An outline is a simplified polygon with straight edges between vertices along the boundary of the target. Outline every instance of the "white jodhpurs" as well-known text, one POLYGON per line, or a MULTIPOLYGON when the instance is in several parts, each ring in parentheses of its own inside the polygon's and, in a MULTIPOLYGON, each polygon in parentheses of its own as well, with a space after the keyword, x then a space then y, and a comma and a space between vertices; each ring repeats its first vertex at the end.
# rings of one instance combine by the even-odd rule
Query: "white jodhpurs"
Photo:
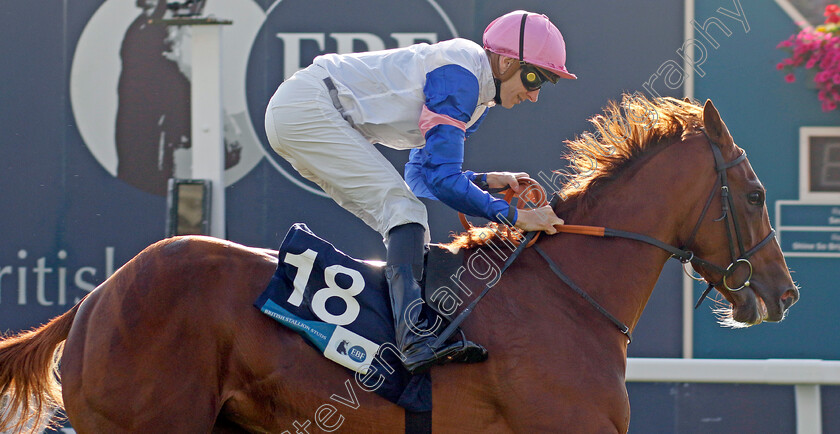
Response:
POLYGON ((387 233, 393 227, 408 223, 419 223, 426 229, 425 241, 430 242, 426 208, 410 190, 402 177, 386 158, 342 117, 331 99, 323 79, 329 76, 323 68, 314 65, 300 71, 280 85, 268 104, 265 119, 266 134, 274 151, 284 158, 305 178, 315 183, 338 204, 358 217, 383 236, 387 244, 387 233))

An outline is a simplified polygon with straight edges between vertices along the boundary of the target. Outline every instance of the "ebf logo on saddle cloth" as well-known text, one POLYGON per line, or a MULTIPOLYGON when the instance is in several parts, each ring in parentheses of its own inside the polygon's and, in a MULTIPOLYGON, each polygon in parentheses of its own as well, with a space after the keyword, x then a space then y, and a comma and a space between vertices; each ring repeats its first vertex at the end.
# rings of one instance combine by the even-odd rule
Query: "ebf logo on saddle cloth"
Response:
POLYGON ((363 383, 385 398, 412 411, 431 411, 431 383, 429 374, 411 375, 402 367, 398 350, 393 344, 395 336, 386 280, 381 266, 357 260, 348 256, 311 232, 305 224, 299 223, 291 227, 279 249, 277 269, 267 288, 254 303, 256 307, 282 324, 297 332, 326 357, 354 371, 365 374, 363 383))

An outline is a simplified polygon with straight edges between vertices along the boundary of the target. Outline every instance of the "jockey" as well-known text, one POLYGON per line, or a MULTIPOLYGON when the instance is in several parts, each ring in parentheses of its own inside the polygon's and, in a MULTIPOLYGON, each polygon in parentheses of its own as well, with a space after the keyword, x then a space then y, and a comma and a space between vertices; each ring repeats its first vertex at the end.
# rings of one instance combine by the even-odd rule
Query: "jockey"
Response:
POLYGON ((483 32, 484 48, 469 40, 456 39, 389 50, 348 54, 328 54, 316 57, 313 63, 281 84, 269 102, 266 113, 266 133, 272 148, 303 176, 320 186, 332 199, 383 235, 387 249, 386 268, 398 348, 403 352, 405 367, 412 373, 422 372, 434 364, 453 362, 475 363, 487 359, 487 350, 469 341, 445 344, 442 348, 432 348, 436 336, 417 332, 430 328, 415 304, 421 303, 421 290, 417 282, 422 278, 425 246, 430 240, 425 206, 416 197, 434 198, 465 214, 513 225, 526 231, 541 230, 555 234, 554 225, 563 223, 548 206, 521 210, 487 193, 486 189, 509 187, 519 192, 518 178, 529 177, 526 173, 463 171, 464 141, 480 124, 490 107, 498 104, 508 109, 526 100, 536 102, 542 85, 546 80, 556 84, 559 78, 576 79, 565 69, 565 45, 561 32, 543 15, 517 10, 494 20, 483 32), (404 180, 390 162, 374 148, 374 142, 396 149, 411 149, 404 180))

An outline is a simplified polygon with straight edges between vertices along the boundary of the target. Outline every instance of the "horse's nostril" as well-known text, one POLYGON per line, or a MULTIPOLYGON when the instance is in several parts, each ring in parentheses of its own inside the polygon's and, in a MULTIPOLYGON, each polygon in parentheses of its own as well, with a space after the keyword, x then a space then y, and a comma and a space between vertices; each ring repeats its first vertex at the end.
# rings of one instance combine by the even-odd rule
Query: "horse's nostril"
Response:
POLYGON ((798 289, 794 288, 787 291, 782 295, 781 299, 785 310, 789 309, 790 307, 798 301, 799 297, 799 293, 798 289))

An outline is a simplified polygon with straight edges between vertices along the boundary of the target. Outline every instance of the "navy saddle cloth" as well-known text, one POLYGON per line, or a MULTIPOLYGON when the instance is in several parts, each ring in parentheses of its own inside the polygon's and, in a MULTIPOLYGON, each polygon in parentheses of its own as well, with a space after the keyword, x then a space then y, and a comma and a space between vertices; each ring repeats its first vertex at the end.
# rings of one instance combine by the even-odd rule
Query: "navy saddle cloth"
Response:
MULTIPOLYGON (((305 337, 307 342, 328 358, 356 372, 357 380, 380 395, 412 412, 430 411, 432 406, 431 379, 430 374, 411 375, 401 364, 395 343, 395 336, 387 283, 382 264, 361 261, 350 257, 310 231, 305 224, 297 223, 290 228, 279 249, 278 267, 268 287, 255 302, 255 307, 305 337)), ((438 314, 425 304, 423 313, 441 328, 448 321, 435 319, 438 314)), ((453 266, 460 265, 460 256, 446 253, 437 253, 453 266)), ((432 304, 436 305, 448 303, 446 297, 438 296, 432 304)), ((438 276, 446 275, 438 266, 438 276)), ((449 315, 440 314, 446 320, 449 315)))

